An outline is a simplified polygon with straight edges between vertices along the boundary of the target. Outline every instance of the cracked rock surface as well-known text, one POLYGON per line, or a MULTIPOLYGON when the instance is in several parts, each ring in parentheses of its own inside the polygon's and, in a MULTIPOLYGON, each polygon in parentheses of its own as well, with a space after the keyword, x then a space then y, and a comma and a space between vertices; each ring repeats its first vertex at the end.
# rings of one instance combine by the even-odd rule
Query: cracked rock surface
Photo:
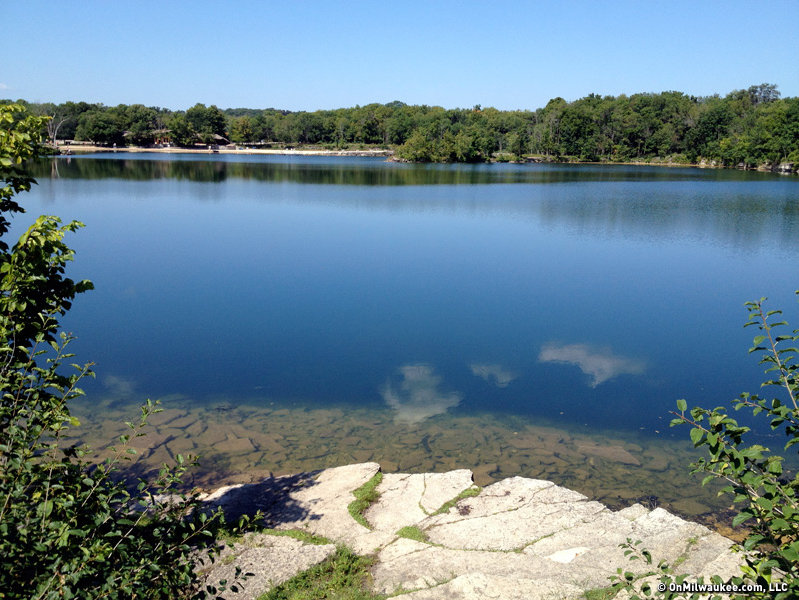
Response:
MULTIPOLYGON (((619 545, 627 539, 642 540, 641 547, 649 550, 657 563, 661 559, 678 564, 681 574, 728 577, 738 572, 738 558, 729 551, 733 542, 700 525, 683 520, 659 508, 651 511, 637 504, 616 512, 577 493, 547 481, 513 477, 477 490, 467 469, 437 474, 386 474, 377 488, 379 499, 363 514, 372 528, 358 524, 346 509, 354 499, 352 492, 371 479, 379 470, 377 463, 365 463, 288 477, 271 478, 261 483, 223 488, 205 498, 213 506, 222 505, 231 517, 261 509, 271 527, 282 530, 298 529, 377 557, 372 573, 374 590, 386 594, 397 594, 410 600, 503 598, 508 599, 580 598, 586 590, 609 586, 609 578, 620 566, 628 571, 644 572, 642 561, 629 562, 619 545)), ((334 546, 313 546, 288 538, 274 538, 292 542, 283 559, 273 543, 267 559, 250 552, 235 556, 226 567, 233 569, 237 564, 257 574, 259 579, 246 582, 247 590, 258 588, 260 594, 294 568, 294 574, 330 555, 334 546), (307 546, 308 566, 294 567, 307 546)))
POLYGON ((335 552, 335 544, 320 545, 308 544, 289 537, 279 537, 263 534, 247 535, 244 541, 225 548, 215 564, 208 566, 205 572, 206 582, 220 589, 223 581, 227 582, 229 589, 236 577, 236 567, 240 568, 242 573, 252 573, 252 575, 238 585, 239 592, 227 592, 224 596, 244 600, 254 600, 265 591, 286 581, 297 574, 323 561, 335 552))

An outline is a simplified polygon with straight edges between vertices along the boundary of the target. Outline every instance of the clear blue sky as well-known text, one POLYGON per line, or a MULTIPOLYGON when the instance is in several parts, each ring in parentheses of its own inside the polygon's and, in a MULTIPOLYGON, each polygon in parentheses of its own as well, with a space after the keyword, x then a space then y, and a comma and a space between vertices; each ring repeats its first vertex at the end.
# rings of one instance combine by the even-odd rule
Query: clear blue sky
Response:
POLYGON ((557 95, 572 101, 593 92, 612 95, 677 90, 696 95, 722 94, 763 82, 776 83, 784 96, 799 96, 799 0, 756 3, 750 1, 530 1, 523 2, 429 1, 215 1, 85 0, 76 1, 4 0, 1 9, 3 34, 0 38, 0 98, 48 101, 84 100, 108 105, 137 103, 183 110, 197 102, 219 106, 305 110, 326 109, 397 100, 448 107, 494 106, 501 109, 536 109, 557 95))

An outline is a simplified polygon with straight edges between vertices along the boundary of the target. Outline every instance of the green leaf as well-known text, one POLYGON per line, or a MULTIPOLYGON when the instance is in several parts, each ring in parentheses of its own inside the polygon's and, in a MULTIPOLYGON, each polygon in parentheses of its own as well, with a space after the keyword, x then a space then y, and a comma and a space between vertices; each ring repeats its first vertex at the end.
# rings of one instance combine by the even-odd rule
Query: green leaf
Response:
POLYGON ((771 521, 771 528, 776 531, 783 531, 790 530, 791 528, 787 521, 781 518, 776 518, 771 521))
POLYGON ((767 467, 767 471, 772 474, 779 475, 783 472, 782 464, 780 462, 775 460, 768 463, 767 467))
POLYGON ((773 504, 770 500, 764 497, 756 498, 756 504, 767 511, 772 510, 773 504))
POLYGON ((680 400, 677 400, 677 407, 679 411, 684 412, 687 410, 687 405, 686 400, 682 399, 678 399, 680 400))
POLYGON ((690 430, 690 437, 695 446, 699 446, 704 438, 704 432, 700 429, 695 427, 690 430))

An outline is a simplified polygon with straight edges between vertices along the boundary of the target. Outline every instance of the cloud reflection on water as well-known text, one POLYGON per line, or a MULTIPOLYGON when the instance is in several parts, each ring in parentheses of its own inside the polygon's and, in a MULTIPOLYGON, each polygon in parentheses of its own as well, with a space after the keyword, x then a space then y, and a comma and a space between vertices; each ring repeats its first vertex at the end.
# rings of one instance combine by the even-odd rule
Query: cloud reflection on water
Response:
POLYGON ((414 424, 436 415, 445 413, 448 409, 456 406, 461 402, 462 396, 459 392, 443 392, 438 389, 442 379, 434 373, 432 366, 421 364, 402 365, 398 370, 403 379, 396 388, 389 379, 379 392, 387 404, 396 411, 395 421, 414 424))
POLYGON ((132 398, 136 392, 136 384, 134 379, 110 374, 104 377, 102 382, 108 393, 113 399, 126 400, 132 398))
POLYGON ((643 373, 646 367, 643 361, 636 359, 613 354, 610 348, 601 348, 586 344, 561 344, 551 343, 543 346, 539 355, 539 361, 572 364, 578 366, 582 372, 591 377, 591 387, 595 387, 604 382, 623 374, 629 374, 633 375, 643 373))
POLYGON ((498 364, 471 363, 469 366, 473 375, 480 377, 486 381, 495 385, 500 388, 506 388, 512 381, 518 377, 517 374, 507 370, 498 364))

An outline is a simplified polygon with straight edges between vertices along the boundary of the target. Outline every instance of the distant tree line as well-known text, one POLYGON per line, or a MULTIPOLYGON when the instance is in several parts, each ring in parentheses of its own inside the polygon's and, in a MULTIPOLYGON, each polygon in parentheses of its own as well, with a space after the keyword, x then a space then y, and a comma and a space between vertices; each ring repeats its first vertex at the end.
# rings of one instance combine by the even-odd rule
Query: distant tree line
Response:
POLYGON ((712 161, 722 165, 752 167, 783 162, 799 163, 799 98, 781 98, 775 84, 761 84, 721 96, 697 97, 673 91, 614 96, 591 95, 572 102, 557 97, 538 110, 501 111, 494 108, 446 109, 439 107, 395 102, 312 112, 295 112, 273 109, 226 109, 198 104, 183 112, 137 104, 112 107, 82 102, 27 104, 35 114, 49 115, 48 134, 51 139, 89 140, 104 145, 118 144, 149 145, 164 140, 179 146, 216 143, 298 145, 317 145, 332 149, 366 145, 393 148, 400 159, 424 162, 481 162, 491 160, 515 160, 531 155, 553 160, 605 161, 663 161, 681 163, 712 161))

